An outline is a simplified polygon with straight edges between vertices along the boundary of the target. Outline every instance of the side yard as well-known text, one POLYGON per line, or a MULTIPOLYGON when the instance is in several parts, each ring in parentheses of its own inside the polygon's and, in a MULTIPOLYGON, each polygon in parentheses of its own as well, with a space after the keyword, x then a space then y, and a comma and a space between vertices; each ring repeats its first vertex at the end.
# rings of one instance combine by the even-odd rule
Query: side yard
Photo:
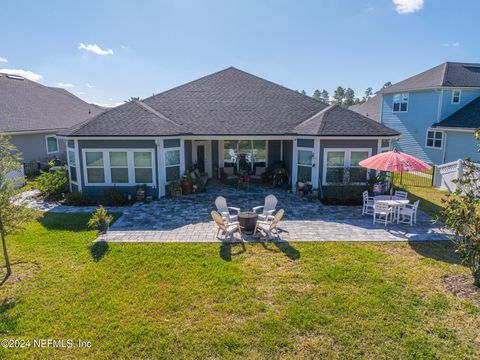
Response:
POLYGON ((480 358, 480 339, 475 329, 480 328, 480 304, 453 295, 444 288, 442 277, 449 274, 468 274, 455 257, 449 243, 330 243, 252 244, 230 246, 217 244, 117 244, 91 243, 97 234, 86 229, 88 214, 60 214, 50 213, 29 226, 26 233, 9 239, 14 275, 1 288, 0 331, 3 339, 73 339, 93 342, 91 348, 31 349, 0 349, 0 356, 12 358, 71 356, 98 358, 129 357, 199 357, 319 357, 480 358))

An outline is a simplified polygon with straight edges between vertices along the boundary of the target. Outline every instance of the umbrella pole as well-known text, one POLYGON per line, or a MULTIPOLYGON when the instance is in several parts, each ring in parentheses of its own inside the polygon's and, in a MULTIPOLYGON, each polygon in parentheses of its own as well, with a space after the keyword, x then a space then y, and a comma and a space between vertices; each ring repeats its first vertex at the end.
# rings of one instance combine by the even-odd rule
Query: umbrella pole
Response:
POLYGON ((393 188, 394 184, 393 180, 394 172, 390 172, 390 200, 392 199, 393 193, 393 188))

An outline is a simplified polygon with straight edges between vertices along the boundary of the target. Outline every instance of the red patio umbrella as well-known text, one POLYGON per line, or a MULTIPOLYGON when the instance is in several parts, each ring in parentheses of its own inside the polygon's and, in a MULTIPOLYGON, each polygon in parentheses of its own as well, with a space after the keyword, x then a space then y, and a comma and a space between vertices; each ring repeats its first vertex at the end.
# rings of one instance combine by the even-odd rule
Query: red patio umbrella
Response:
MULTIPOLYGON (((359 165, 365 168, 376 170, 392 172, 426 171, 431 169, 432 167, 423 161, 405 153, 400 152, 394 148, 392 151, 381 153, 366 159, 359 162, 359 165)), ((394 187, 390 186, 390 192, 392 193, 394 187)))

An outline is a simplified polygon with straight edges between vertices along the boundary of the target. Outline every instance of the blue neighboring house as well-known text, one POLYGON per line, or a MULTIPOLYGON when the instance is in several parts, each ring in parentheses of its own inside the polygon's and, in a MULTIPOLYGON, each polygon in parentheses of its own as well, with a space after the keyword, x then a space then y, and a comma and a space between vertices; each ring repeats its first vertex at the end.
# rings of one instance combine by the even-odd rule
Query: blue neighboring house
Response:
POLYGON ((399 150, 411 154, 432 164, 441 164, 468 157, 480 162, 480 156, 474 134, 475 128, 480 128, 480 64, 474 63, 461 63, 447 62, 392 85, 379 91, 376 95, 364 104, 349 108, 375 120, 401 133, 401 137, 393 143, 399 150))

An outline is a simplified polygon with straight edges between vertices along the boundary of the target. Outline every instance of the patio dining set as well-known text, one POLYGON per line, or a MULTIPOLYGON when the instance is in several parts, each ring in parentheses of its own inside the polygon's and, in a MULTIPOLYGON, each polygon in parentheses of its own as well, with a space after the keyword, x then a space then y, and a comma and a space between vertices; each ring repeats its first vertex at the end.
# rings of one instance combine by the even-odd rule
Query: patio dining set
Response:
POLYGON ((390 223, 404 224, 408 224, 411 226, 417 222, 417 214, 420 201, 418 200, 411 205, 408 199, 408 193, 404 191, 397 191, 392 195, 385 195, 369 196, 368 192, 366 189, 363 193, 363 202, 362 215, 373 215, 373 224, 378 222, 383 224, 385 226, 390 223))
POLYGON ((211 215, 218 228, 216 237, 225 241, 232 241, 234 234, 238 232, 240 236, 239 242, 244 240, 244 234, 252 235, 255 237, 267 238, 269 240, 280 240, 279 233, 277 226, 280 221, 283 217, 285 213, 284 209, 275 210, 279 200, 273 195, 269 195, 265 197, 264 205, 255 207, 250 210, 242 211, 240 208, 228 206, 225 198, 221 196, 216 198, 215 203, 217 211, 212 211, 211 215), (221 233, 224 238, 219 238, 221 233))

